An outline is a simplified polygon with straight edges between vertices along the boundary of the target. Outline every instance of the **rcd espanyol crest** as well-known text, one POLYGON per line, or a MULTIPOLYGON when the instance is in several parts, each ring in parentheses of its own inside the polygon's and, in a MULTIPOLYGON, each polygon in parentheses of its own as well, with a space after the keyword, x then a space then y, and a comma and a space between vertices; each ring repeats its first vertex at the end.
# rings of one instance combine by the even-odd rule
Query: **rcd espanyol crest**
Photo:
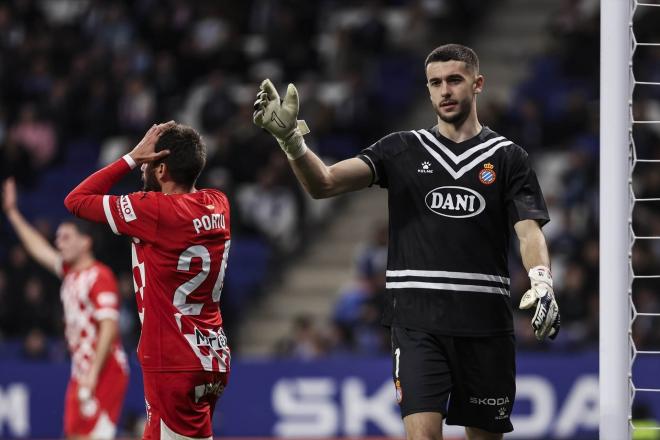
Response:
POLYGON ((483 169, 479 171, 478 177, 481 183, 486 184, 484 185, 489 185, 495 182, 496 178, 496 174, 494 170, 494 166, 490 163, 485 163, 483 169))

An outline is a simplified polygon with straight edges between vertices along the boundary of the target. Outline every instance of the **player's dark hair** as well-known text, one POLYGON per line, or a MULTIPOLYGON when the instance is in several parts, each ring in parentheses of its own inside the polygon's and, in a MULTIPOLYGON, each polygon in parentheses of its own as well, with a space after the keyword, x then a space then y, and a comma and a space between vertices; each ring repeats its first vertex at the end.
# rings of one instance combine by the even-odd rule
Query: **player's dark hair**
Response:
POLYGON ((107 226, 103 226, 102 224, 92 222, 76 217, 67 217, 60 224, 73 225, 77 232, 82 235, 90 238, 92 242, 91 251, 93 255, 102 254, 107 251, 107 243, 108 233, 107 226))
POLYGON ((206 148, 198 132, 191 127, 181 124, 177 124, 161 134, 155 147, 155 151, 169 150, 171 153, 159 162, 166 163, 171 178, 177 183, 192 188, 204 167, 206 162, 206 148))
POLYGON ((477 55, 474 50, 466 46, 458 44, 447 44, 435 48, 427 57, 425 63, 425 67, 432 62, 461 61, 465 63, 467 67, 477 73, 479 72, 479 60, 477 55))
POLYGON ((94 241, 96 234, 96 230, 93 223, 76 217, 70 217, 63 220, 60 224, 69 224, 75 227, 75 228, 79 234, 90 237, 94 241))

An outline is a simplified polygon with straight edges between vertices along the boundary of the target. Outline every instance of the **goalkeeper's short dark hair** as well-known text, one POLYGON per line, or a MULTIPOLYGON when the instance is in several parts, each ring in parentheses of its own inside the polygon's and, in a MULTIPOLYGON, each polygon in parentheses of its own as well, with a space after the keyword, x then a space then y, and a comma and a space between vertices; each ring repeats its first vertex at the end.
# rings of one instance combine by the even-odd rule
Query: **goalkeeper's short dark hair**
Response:
POLYGON ((425 67, 434 62, 442 62, 454 60, 457 61, 461 61, 465 63, 467 67, 477 73, 479 72, 479 60, 477 55, 474 50, 466 46, 458 44, 447 44, 435 48, 427 57, 425 63, 425 67))
POLYGON ((177 124, 162 133, 159 138, 155 147, 155 151, 169 150, 170 154, 154 164, 165 163, 171 177, 176 183, 189 187, 193 187, 197 179, 201 173, 206 163, 206 148, 198 132, 191 127, 181 124, 177 124))

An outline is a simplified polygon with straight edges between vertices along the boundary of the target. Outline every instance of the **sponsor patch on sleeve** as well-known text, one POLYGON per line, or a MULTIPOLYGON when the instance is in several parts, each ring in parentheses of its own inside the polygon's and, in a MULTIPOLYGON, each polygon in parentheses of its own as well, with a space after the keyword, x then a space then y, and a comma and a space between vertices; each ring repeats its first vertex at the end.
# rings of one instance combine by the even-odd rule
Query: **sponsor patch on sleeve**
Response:
POLYGON ((102 307, 115 307, 117 304, 117 296, 115 293, 111 292, 103 292, 98 295, 97 300, 98 304, 102 307))
POLYGON ((126 195, 121 195, 119 201, 119 206, 121 215, 125 222, 127 223, 137 219, 137 217, 131 203, 130 198, 126 195))

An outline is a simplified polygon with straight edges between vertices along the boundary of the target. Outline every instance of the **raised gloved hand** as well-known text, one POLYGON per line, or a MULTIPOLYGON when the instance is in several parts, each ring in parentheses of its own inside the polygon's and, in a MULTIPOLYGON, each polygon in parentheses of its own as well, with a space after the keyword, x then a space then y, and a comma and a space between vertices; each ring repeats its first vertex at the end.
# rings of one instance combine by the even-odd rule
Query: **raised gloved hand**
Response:
POLYGON ((302 156, 308 150, 302 137, 310 131, 304 120, 297 120, 299 108, 299 99, 296 87, 292 84, 288 85, 285 97, 282 101, 271 80, 267 79, 261 83, 254 106, 253 120, 256 125, 265 129, 274 136, 282 149, 290 160, 294 160, 302 156))
POLYGON ((554 297, 552 277, 549 268, 542 266, 537 266, 530 269, 529 275, 531 283, 531 287, 522 297, 519 307, 521 309, 528 309, 536 305, 536 309, 532 320, 532 324, 536 338, 541 341, 548 337, 555 340, 560 328, 560 317, 558 305, 554 297))

